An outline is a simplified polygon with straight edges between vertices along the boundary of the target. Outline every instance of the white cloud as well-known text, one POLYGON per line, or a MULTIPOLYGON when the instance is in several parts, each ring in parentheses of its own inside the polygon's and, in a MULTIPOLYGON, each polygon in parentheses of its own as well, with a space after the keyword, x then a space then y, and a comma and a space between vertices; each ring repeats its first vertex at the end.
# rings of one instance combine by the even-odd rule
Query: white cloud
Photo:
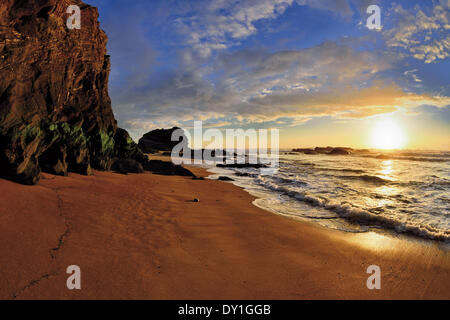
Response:
POLYGON ((410 76, 415 82, 419 82, 419 83, 423 81, 418 77, 416 73, 419 70, 415 69, 413 70, 405 71, 404 74, 406 76, 410 76))
POLYGON ((187 44, 194 49, 200 58, 207 58, 215 50, 228 48, 237 41, 244 39, 256 33, 255 22, 264 19, 272 19, 284 13, 287 7, 293 3, 293 0, 250 0, 246 1, 230 0, 214 0, 205 5, 198 7, 194 15, 187 17, 179 17, 175 22, 179 32, 187 37, 187 44))
POLYGON ((450 36, 448 36, 450 8, 450 3, 444 1, 440 4, 436 4, 428 15, 418 7, 414 8, 415 13, 404 9, 401 5, 394 6, 392 11, 391 20, 395 23, 395 27, 384 32, 384 35, 387 40, 386 43, 388 47, 402 49, 410 56, 428 63, 447 58, 450 56, 450 36))

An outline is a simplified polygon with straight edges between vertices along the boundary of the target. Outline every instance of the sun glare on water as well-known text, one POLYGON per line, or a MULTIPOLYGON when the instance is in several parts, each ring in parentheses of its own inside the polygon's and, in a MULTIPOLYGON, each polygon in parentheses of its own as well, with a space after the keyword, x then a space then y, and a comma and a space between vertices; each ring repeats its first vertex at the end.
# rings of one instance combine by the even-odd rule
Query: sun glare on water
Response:
POLYGON ((392 149, 399 149, 403 147, 405 143, 405 135, 401 127, 393 120, 389 118, 383 118, 378 121, 375 126, 372 132, 371 143, 371 147, 378 149, 383 149, 387 150, 392 149))

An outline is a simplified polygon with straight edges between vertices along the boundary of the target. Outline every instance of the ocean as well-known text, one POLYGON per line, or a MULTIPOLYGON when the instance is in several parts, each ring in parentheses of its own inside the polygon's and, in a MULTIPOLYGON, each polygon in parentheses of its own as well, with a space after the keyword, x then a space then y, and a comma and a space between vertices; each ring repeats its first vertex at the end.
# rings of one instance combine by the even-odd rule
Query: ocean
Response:
POLYGON ((260 169, 248 168, 242 169, 213 167, 208 169, 213 175, 209 178, 214 179, 220 176, 227 176, 235 180, 234 184, 243 188, 257 198, 254 202, 257 207, 279 214, 309 220, 326 227, 349 232, 365 232, 376 229, 383 229, 412 234, 420 237, 446 242, 450 242, 450 152, 426 152, 422 151, 394 152, 381 152, 371 151, 363 154, 345 155, 327 155, 323 154, 309 155, 301 153, 281 152, 278 174, 272 175, 262 175, 260 169))

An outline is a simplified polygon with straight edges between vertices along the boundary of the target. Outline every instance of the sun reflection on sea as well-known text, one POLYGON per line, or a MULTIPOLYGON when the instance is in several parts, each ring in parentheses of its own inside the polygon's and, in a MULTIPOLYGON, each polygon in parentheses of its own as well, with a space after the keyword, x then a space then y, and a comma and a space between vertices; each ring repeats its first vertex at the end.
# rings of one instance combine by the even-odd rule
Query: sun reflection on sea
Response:
POLYGON ((385 196, 392 196, 398 194, 399 190, 394 186, 388 186, 384 185, 386 186, 382 186, 375 188, 375 192, 380 195, 385 196))
MULTIPOLYGON (((389 197, 397 195, 400 191, 395 185, 387 184, 383 184, 385 185, 377 186, 372 191, 380 197, 370 198, 365 201, 369 206, 374 207, 381 207, 389 205, 393 203, 393 201, 389 200, 389 197)), ((381 178, 391 181, 395 181, 395 176, 394 161, 390 160, 386 160, 381 163, 381 167, 376 174, 381 178)))
POLYGON ((393 166, 393 161, 391 160, 386 160, 381 163, 382 169, 381 167, 380 173, 386 176, 390 176, 394 171, 393 166))

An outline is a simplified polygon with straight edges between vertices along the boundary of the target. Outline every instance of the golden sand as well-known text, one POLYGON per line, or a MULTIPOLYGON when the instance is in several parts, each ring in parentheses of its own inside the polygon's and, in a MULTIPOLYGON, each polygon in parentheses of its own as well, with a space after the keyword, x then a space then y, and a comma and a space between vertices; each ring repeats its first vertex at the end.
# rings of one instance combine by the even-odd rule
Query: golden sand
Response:
MULTIPOLYGON (((45 176, 37 186, 24 186, 0 179, 0 299, 19 299, 450 299, 450 260, 448 251, 436 242, 427 242, 371 232, 360 234, 344 233, 296 221, 261 210, 250 203, 255 199, 239 188, 229 183, 208 180, 198 181, 189 178, 148 174, 126 175, 96 171, 94 176, 89 177, 72 174, 68 177, 45 176), (82 290, 69 291, 66 286, 66 267, 77 264, 81 269, 82 290), (368 276, 366 270, 369 265, 381 266, 381 290, 368 290, 366 284, 368 276), (198 197, 200 202, 191 202, 198 197)), ((192 169, 196 174, 207 176, 206 170, 192 169)))

